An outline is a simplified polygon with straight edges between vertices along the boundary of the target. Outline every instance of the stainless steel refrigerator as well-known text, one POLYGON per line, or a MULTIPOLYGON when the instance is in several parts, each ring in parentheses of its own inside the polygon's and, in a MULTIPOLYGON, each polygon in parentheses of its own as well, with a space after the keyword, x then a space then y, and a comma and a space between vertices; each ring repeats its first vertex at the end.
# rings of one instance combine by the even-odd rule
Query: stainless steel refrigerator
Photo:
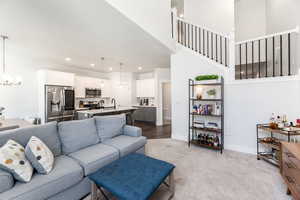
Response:
POLYGON ((45 107, 46 105, 45 112, 46 110, 45 115, 46 122, 55 121, 65 121, 72 120, 74 119, 75 107, 75 95, 74 88, 67 86, 59 86, 45 85, 45 107))

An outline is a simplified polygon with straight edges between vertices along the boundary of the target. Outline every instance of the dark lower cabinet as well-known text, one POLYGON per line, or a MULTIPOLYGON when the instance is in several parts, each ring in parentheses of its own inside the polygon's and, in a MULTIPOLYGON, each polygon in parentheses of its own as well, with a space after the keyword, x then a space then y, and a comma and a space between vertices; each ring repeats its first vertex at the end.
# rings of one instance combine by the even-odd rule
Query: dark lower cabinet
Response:
POLYGON ((155 124, 156 122, 156 107, 140 107, 134 112, 133 117, 133 119, 136 121, 147 122, 155 124))

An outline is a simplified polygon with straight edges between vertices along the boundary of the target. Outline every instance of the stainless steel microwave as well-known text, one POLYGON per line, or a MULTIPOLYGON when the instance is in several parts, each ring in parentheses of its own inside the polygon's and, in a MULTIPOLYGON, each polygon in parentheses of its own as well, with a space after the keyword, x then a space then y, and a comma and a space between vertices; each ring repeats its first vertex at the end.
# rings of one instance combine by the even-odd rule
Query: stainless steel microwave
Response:
POLYGON ((101 96, 101 89, 93 88, 86 88, 85 91, 85 97, 88 98, 100 98, 101 96))

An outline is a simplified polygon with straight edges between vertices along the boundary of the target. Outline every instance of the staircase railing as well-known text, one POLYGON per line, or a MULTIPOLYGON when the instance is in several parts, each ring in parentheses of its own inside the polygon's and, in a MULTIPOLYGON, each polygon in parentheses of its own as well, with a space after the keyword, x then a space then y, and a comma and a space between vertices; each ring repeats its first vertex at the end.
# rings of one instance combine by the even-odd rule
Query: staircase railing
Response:
POLYGON ((171 16, 172 24, 172 37, 176 39, 178 43, 214 61, 227 67, 229 66, 229 37, 225 35, 208 29, 203 27, 192 24, 178 17, 172 12, 171 16))
POLYGON ((298 73, 297 64, 297 57, 296 50, 297 36, 299 32, 299 26, 295 29, 283 32, 269 35, 257 38, 236 43, 235 58, 236 58, 235 73, 235 79, 263 78, 270 77, 285 76, 289 76, 294 75, 298 73))

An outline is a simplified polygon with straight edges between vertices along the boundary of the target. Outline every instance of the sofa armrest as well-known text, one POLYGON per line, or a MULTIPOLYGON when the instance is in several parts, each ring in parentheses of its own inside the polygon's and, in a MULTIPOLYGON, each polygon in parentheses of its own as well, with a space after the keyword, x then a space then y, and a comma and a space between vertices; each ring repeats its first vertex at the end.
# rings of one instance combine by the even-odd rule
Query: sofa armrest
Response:
POLYGON ((128 136, 137 137, 142 136, 142 129, 138 127, 127 125, 125 125, 123 129, 123 134, 128 136))
POLYGON ((10 189, 14 186, 14 181, 13 176, 9 173, 0 169, 0 193, 4 192, 10 189))

